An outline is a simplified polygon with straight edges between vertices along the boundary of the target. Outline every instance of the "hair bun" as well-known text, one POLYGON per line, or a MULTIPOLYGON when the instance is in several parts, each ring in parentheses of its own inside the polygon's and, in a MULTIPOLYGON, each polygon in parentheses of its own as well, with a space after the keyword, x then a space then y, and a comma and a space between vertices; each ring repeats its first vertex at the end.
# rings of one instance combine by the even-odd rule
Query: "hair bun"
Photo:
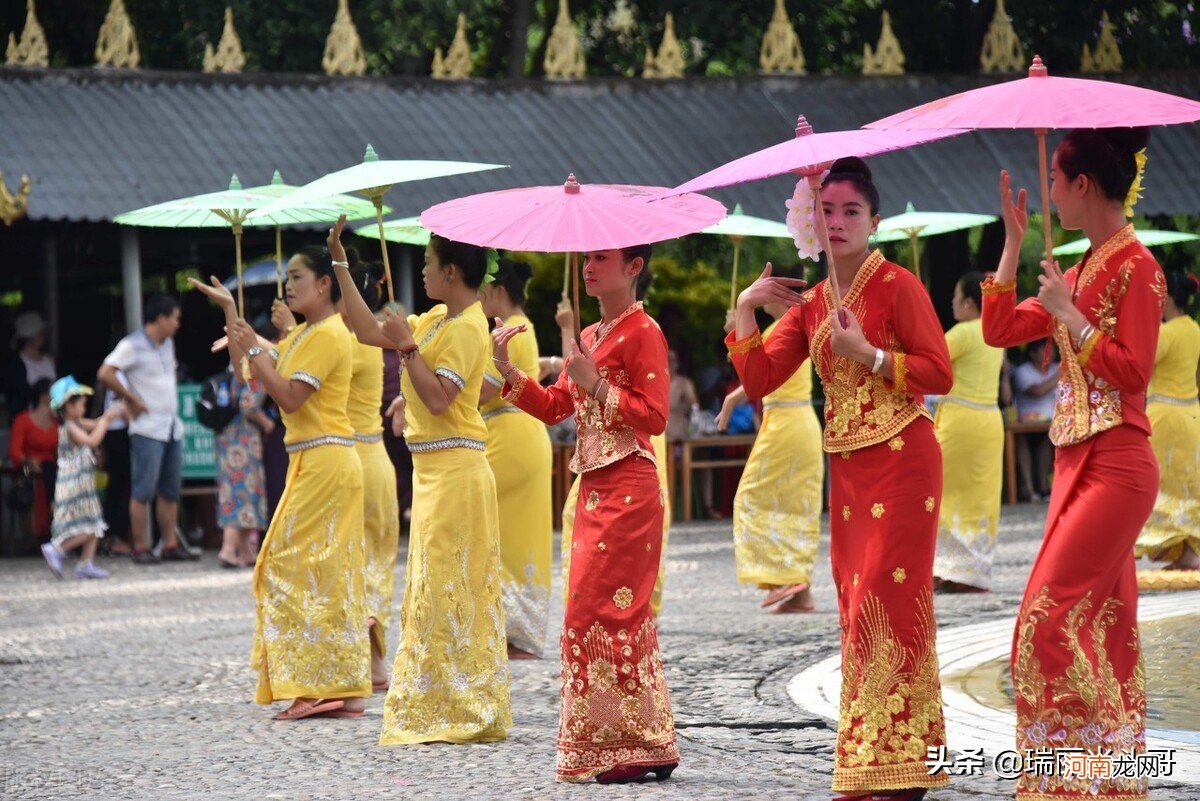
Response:
POLYGON ((346 259, 350 268, 352 269, 359 264, 360 260, 359 254, 355 248, 351 247, 346 249, 346 259))
POLYGON ((523 281, 529 281, 533 276, 533 271, 531 266, 529 263, 522 261, 511 261, 513 272, 523 281))
POLYGON ((830 168, 830 174, 859 174, 864 176, 868 181, 872 181, 872 173, 868 165, 862 158, 855 156, 840 158, 833 162, 830 168))
POLYGON ((1150 138, 1150 129, 1146 127, 1129 127, 1127 128, 1113 128, 1097 129, 1097 133, 1105 139, 1119 153, 1132 155, 1148 146, 1150 138))

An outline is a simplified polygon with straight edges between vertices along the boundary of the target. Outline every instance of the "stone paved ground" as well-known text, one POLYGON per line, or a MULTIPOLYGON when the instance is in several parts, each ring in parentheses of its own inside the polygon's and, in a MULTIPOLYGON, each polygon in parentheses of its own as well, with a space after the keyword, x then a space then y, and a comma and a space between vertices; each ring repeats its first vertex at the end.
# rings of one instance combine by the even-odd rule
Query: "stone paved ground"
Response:
MULTIPOLYGON (((802 712, 788 697, 785 684, 803 667, 838 650, 837 620, 827 561, 827 528, 816 580, 817 614, 776 617, 757 611, 758 592, 734 582, 730 526, 724 522, 679 526, 672 532, 666 602, 659 629, 684 761, 675 778, 665 784, 630 787, 569 786, 552 781, 559 676, 556 660, 512 663, 514 726, 507 741, 495 745, 377 747, 383 696, 374 696, 365 719, 275 723, 270 709, 252 704, 254 676, 247 664, 252 628, 249 571, 218 570, 212 553, 202 563, 143 568, 108 559, 114 578, 105 582, 55 581, 39 560, 0 561, 0 799, 447 799, 657 799, 828 798, 835 725, 802 712)), ((1012 617, 1040 535, 1044 505, 1005 508, 998 558, 997 590, 987 595, 937 597, 937 613, 944 626, 1012 617)), ((1009 784, 991 777, 958 779, 935 800, 1009 798, 1009 784)), ((1158 783, 1153 799, 1195 799, 1196 786, 1158 783)))

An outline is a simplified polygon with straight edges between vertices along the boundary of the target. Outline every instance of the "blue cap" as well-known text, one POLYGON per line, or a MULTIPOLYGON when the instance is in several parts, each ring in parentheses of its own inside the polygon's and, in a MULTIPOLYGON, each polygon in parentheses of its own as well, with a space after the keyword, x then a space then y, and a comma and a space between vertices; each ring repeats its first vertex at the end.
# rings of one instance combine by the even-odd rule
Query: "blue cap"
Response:
POLYGON ((58 411, 67 401, 76 396, 89 396, 93 394, 93 388, 80 384, 71 374, 55 381, 50 388, 50 394, 51 408, 58 411))

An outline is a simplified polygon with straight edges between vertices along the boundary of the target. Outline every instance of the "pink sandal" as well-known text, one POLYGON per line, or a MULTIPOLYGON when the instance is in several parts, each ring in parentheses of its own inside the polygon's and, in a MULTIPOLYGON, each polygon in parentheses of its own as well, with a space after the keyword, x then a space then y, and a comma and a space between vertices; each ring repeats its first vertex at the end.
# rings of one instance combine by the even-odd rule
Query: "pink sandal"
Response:
POLYGON ((780 587, 777 587, 769 592, 760 604, 760 608, 767 608, 789 599, 793 596, 803 592, 809 588, 809 584, 799 583, 780 587))
POLYGON ((363 710, 346 710, 344 700, 333 700, 317 699, 311 702, 298 700, 294 702, 292 706, 274 716, 274 720, 283 721, 293 721, 311 717, 346 718, 363 717, 363 710))

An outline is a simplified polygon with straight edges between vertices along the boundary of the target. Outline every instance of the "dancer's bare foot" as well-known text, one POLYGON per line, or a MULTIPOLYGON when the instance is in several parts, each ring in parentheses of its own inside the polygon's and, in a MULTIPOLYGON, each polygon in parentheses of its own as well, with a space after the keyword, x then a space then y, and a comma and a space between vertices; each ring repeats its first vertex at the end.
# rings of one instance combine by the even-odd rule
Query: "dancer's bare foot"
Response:
POLYGON ((815 611, 815 605, 810 588, 807 587, 801 591, 796 593, 770 610, 772 614, 787 614, 810 613, 815 611))
POLYGON ((537 655, 527 651, 518 648, 510 643, 507 647, 508 658, 511 660, 529 660, 540 659, 537 655))

